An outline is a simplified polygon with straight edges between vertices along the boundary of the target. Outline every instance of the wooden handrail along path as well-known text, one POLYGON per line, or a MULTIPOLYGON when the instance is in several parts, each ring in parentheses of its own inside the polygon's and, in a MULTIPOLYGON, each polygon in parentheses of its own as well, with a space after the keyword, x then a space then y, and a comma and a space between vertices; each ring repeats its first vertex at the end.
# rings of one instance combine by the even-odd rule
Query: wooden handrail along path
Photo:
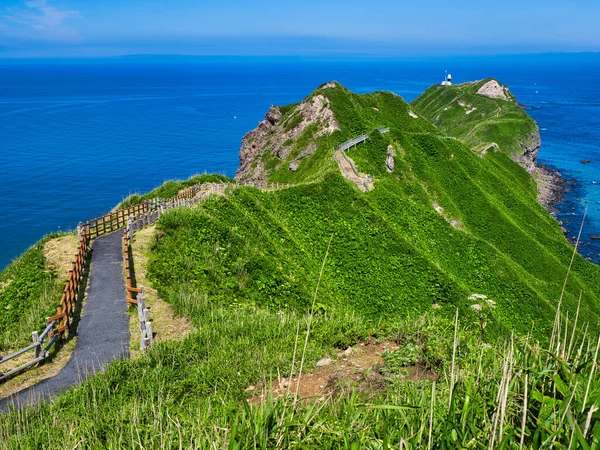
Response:
POLYGON ((125 259, 125 275, 126 301, 131 305, 137 305, 141 336, 140 341, 140 350, 146 350, 152 346, 153 339, 152 330, 152 323, 149 317, 149 310, 146 304, 144 286, 136 287, 131 244, 134 232, 153 224, 168 210, 179 207, 190 207, 208 199, 212 196, 222 194, 229 187, 235 188, 240 187, 254 187, 266 191, 289 188, 291 184, 244 182, 242 183, 208 183, 194 186, 184 189, 167 202, 156 202, 148 212, 129 217, 123 232, 123 251, 125 259))
POLYGON ((208 183, 198 184, 182 189, 169 200, 155 199, 147 200, 128 208, 119 209, 79 224, 77 231, 79 242, 62 294, 54 315, 46 318, 46 326, 41 334, 35 331, 32 333, 33 343, 17 352, 0 358, 0 365, 29 351, 36 351, 33 359, 5 373, 0 372, 0 382, 5 380, 35 365, 48 357, 50 349, 58 340, 67 338, 73 319, 76 304, 83 298, 83 282, 89 269, 89 255, 92 241, 102 236, 124 228, 123 247, 125 266, 125 288, 127 304, 138 305, 138 312, 142 334, 141 346, 145 349, 152 345, 152 327, 145 302, 144 287, 135 287, 135 277, 131 252, 131 240, 134 232, 156 222, 160 216, 170 209, 181 207, 190 207, 197 204, 213 195, 224 193, 227 188, 252 187, 266 191, 290 188, 292 184, 251 182, 236 182, 234 183, 208 183), (44 346, 46 338, 49 342, 44 346))

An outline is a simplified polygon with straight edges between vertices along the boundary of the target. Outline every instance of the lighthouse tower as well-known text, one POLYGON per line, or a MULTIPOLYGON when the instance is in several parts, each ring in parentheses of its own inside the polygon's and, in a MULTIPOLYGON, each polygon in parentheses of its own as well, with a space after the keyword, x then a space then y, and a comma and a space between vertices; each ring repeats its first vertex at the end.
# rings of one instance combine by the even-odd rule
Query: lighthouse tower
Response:
POLYGON ((445 78, 443 82, 440 84, 443 86, 448 86, 452 85, 452 78, 451 74, 448 73, 446 69, 445 74, 445 78))

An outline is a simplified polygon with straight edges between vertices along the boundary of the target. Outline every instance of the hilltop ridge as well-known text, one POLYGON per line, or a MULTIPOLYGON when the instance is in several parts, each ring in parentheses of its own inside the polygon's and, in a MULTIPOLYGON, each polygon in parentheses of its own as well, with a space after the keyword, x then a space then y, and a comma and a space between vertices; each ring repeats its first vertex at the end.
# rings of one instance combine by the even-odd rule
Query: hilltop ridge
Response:
POLYGON ((365 133, 369 134, 379 128, 392 128, 409 133, 440 133, 426 120, 418 116, 410 105, 394 93, 382 91, 361 95, 354 94, 335 80, 323 84, 299 103, 283 106, 272 106, 258 126, 243 137, 240 153, 240 168, 236 173, 236 179, 256 181, 290 178, 306 181, 321 178, 325 172, 335 171, 331 150, 340 143, 365 133))
POLYGON ((564 182, 558 173, 547 167, 537 163, 537 157, 541 142, 538 126, 508 88, 495 79, 488 78, 481 80, 448 86, 433 85, 411 103, 417 111, 446 133, 462 141, 482 156, 489 151, 503 151, 524 168, 536 179, 538 188, 538 201, 550 212, 560 200, 564 186, 564 182))
MULTIPOLYGON (((423 313, 432 303, 460 305, 461 310, 469 310, 464 299, 476 292, 498 300, 496 327, 526 332, 534 321, 542 328, 550 323, 572 249, 557 223, 538 203, 539 170, 535 163, 540 140, 535 122, 526 114, 510 91, 493 79, 442 88, 433 86, 410 105, 397 95, 380 91, 359 96, 336 82, 325 83, 297 104, 272 107, 257 128, 245 135, 240 152, 241 167, 236 179, 291 183, 295 184, 285 203, 269 201, 269 215, 286 218, 293 210, 296 218, 282 226, 283 239, 298 242, 299 236, 321 246, 329 229, 335 233, 334 246, 349 250, 332 257, 349 273, 364 273, 350 286, 335 276, 322 287, 323 302, 363 309, 364 304, 350 299, 369 298, 368 314, 392 314, 406 308, 423 313), (365 139, 340 152, 339 145, 364 134, 365 139), (362 243, 360 248, 348 249, 348 240, 362 243), (356 223, 356 217, 371 216, 370 222, 356 223), (363 235, 379 236, 372 241, 363 235), (377 261, 376 270, 368 261, 377 261)), ((584 306, 593 317, 600 313, 597 288, 584 280, 599 268, 585 263, 579 267, 589 275, 577 279, 587 299, 584 306)), ((282 259, 277 262, 296 280, 303 279, 296 264, 308 256, 305 267, 314 267, 316 255, 304 248, 288 269, 282 259)), ((571 291, 566 302, 575 307, 577 293, 571 291)), ((305 274, 310 280, 315 275, 310 268, 305 274)), ((251 293, 247 284, 242 291, 251 293)))

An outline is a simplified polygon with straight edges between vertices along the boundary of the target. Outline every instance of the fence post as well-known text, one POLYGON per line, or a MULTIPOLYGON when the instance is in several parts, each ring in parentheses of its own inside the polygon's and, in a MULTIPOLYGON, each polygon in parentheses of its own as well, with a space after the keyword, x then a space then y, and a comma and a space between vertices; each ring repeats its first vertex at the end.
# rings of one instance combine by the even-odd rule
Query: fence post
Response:
MULTIPOLYGON (((147 341, 145 344, 145 348, 148 348, 152 346, 153 340, 152 322, 148 321, 146 323, 145 321, 146 337, 147 341)), ((148 309, 144 310, 148 312, 148 309)))
POLYGON ((39 337, 39 333, 36 331, 35 331, 31 333, 32 335, 33 344, 37 344, 36 348, 35 349, 35 356, 36 358, 40 356, 41 350, 41 345, 39 337))

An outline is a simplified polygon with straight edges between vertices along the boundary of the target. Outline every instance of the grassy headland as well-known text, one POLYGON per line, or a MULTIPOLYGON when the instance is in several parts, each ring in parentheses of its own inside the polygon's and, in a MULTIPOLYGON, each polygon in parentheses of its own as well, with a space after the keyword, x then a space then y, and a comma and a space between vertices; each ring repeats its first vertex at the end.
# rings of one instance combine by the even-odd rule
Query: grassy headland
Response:
POLYGON ((332 82, 318 89, 301 103, 272 110, 261 129, 245 138, 240 178, 295 184, 292 188, 268 192, 246 187, 233 188, 193 208, 177 208, 160 217, 146 273, 161 297, 197 329, 180 341, 159 343, 145 357, 112 363, 107 370, 60 396, 55 402, 0 417, 0 440, 8 447, 82 447, 302 448, 442 448, 529 447, 600 445, 600 418, 594 408, 599 401, 596 339, 600 305, 599 269, 576 254, 558 315, 557 306, 573 252, 556 222, 536 201, 536 185, 530 175, 510 158, 512 147, 480 155, 418 114, 398 96, 383 92, 359 96, 332 82), (333 390, 321 399, 295 400, 293 391, 284 399, 246 402, 260 390, 268 390, 274 380, 299 375, 299 366, 311 372, 321 357, 344 358, 343 350, 369 337, 393 341, 399 348, 382 355, 383 361, 362 371, 358 382, 344 383, 344 376, 331 380, 333 390), (332 150, 340 143, 361 133, 369 134, 368 140, 347 152, 361 171, 375 177, 375 189, 364 193, 340 174, 332 150), (408 371, 417 366, 434 372, 438 382, 425 379, 409 381, 408 371))
POLYGON ((485 79, 480 81, 449 86, 434 85, 411 103, 417 111, 450 136, 454 136, 473 148, 481 150, 488 144, 496 143, 500 150, 511 156, 521 156, 527 146, 539 146, 538 128, 534 120, 528 116, 512 93, 494 79, 485 79), (487 85, 496 87, 496 90, 483 95, 479 92, 487 85))

